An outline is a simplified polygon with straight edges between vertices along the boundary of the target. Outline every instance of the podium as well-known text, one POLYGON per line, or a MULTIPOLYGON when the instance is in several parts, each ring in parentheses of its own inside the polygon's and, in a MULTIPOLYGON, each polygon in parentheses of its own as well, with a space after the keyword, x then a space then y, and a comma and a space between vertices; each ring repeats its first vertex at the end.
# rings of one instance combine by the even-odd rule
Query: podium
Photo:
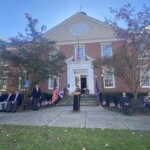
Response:
POLYGON ((80 94, 82 93, 78 92, 73 92, 71 93, 73 96, 73 111, 80 111, 80 94))

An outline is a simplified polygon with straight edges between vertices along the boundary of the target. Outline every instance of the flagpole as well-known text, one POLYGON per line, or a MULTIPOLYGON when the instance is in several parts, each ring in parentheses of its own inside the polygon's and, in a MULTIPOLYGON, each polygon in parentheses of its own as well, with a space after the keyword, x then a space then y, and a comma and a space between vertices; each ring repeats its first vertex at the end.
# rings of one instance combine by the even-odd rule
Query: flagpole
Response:
POLYGON ((79 61, 80 59, 80 52, 79 54, 80 49, 79 40, 79 36, 77 36, 77 47, 76 60, 79 61))
POLYGON ((77 37, 78 49, 79 51, 79 36, 77 36, 77 37))
POLYGON ((54 76, 54 91, 56 89, 57 85, 56 76, 54 76))

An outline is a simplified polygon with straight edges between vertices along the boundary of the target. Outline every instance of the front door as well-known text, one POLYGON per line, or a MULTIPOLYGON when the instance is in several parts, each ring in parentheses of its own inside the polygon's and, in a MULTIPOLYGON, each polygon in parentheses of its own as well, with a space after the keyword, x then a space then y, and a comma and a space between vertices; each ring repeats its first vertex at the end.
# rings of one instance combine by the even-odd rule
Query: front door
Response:
POLYGON ((81 92, 84 93, 85 93, 85 89, 87 88, 87 80, 86 75, 81 75, 80 79, 81 81, 81 92))
POLYGON ((85 89, 87 88, 87 76, 85 75, 77 74, 79 75, 75 75, 75 86, 77 86, 81 88, 81 92, 84 93, 85 93, 85 89))

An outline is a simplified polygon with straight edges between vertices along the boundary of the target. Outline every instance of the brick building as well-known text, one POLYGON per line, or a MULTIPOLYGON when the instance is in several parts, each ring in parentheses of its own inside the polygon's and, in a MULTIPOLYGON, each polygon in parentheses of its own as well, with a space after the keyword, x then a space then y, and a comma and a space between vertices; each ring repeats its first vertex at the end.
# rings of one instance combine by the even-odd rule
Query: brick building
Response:
MULTIPOLYGON (((89 16, 83 12, 79 12, 74 15, 48 31, 44 34, 44 38, 56 41, 56 47, 65 54, 66 58, 65 62, 66 66, 65 67, 66 71, 57 79, 59 88, 67 87, 70 93, 74 91, 76 85, 80 86, 83 89, 88 88, 91 94, 95 94, 95 79, 97 78, 100 88, 110 91, 117 91, 124 86, 117 83, 118 82, 113 74, 111 75, 106 75, 104 69, 103 72, 104 75, 102 79, 102 71, 97 69, 93 69, 92 61, 98 57, 111 56, 113 55, 113 50, 117 42, 116 38, 113 33, 113 31, 110 26, 100 21, 89 16)), ((53 88, 53 78, 49 78, 48 87, 49 90, 53 88)))
MULTIPOLYGON (((111 27, 104 23, 87 15, 87 14, 83 12, 79 12, 66 20, 44 33, 43 37, 47 39, 56 41, 56 45, 57 49, 64 53, 66 57, 65 64, 64 69, 65 67, 65 72, 56 78, 57 82, 59 88, 68 88, 69 92, 73 92, 77 84, 82 89, 89 89, 91 94, 95 94, 95 83, 97 78, 101 90, 110 91, 121 91, 125 90, 128 91, 128 89, 119 78, 115 77, 113 73, 111 74, 107 74, 107 68, 102 67, 102 69, 94 69, 92 61, 99 57, 102 58, 106 56, 111 57, 115 51, 115 50, 119 43, 115 36, 113 31, 111 27)), ((42 91, 47 92, 53 90, 54 84, 54 77, 50 77, 47 81, 41 84, 42 91)), ((139 88, 138 92, 148 91, 150 86, 150 82, 148 81, 148 85, 144 85, 139 88)))

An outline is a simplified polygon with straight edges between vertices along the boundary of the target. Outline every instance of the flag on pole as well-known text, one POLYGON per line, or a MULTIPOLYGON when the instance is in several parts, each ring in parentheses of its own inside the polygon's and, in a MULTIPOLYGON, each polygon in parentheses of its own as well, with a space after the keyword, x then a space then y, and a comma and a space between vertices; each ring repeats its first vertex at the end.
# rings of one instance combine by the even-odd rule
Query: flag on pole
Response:
POLYGON ((95 84, 96 88, 96 96, 98 100, 99 98, 100 91, 99 86, 96 78, 96 86, 95 84))
POLYGON ((53 89, 55 90, 57 86, 56 76, 55 78, 54 76, 54 84, 53 89))
POLYGON ((77 37, 78 45, 76 58, 77 61, 80 61, 80 50, 79 41, 79 37, 77 37))
POLYGON ((59 92, 58 88, 56 87, 53 92, 52 99, 51 105, 52 104, 53 104, 58 100, 59 92))
POLYGON ((80 51, 78 47, 77 54, 76 60, 79 61, 80 61, 80 51))
POLYGON ((63 98, 64 94, 64 89, 61 89, 59 92, 59 97, 62 98, 63 98))
POLYGON ((55 76, 54 78, 54 88, 52 98, 52 100, 51 104, 54 104, 58 99, 59 95, 59 91, 57 87, 57 82, 55 76))

